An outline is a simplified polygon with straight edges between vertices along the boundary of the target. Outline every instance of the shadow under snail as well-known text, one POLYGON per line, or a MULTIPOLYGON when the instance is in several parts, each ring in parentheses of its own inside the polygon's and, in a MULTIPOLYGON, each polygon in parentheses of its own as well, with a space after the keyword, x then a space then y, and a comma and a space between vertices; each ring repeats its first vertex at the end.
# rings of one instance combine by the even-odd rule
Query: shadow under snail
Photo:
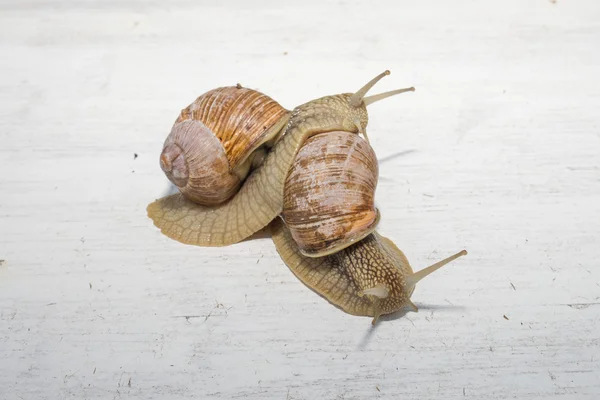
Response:
POLYGON ((390 72, 385 71, 355 93, 322 97, 295 108, 291 113, 263 94, 257 94, 255 99, 269 105, 266 109, 247 103, 248 111, 242 110, 240 88, 221 88, 207 93, 182 112, 165 143, 161 159, 161 166, 171 181, 180 188, 181 193, 160 199, 148 206, 148 214, 165 235, 184 243, 205 246, 223 246, 241 241, 267 225, 279 216, 286 224, 276 221, 272 224, 274 242, 283 260, 301 281, 331 302, 350 314, 374 316, 374 324, 380 315, 395 312, 407 306, 416 311, 410 299, 416 282, 434 270, 467 252, 462 252, 415 274, 401 251, 390 241, 374 232, 380 216, 373 203, 378 176, 377 158, 368 142, 356 134, 362 133, 366 140, 367 105, 384 98, 415 89, 401 89, 365 98, 369 89, 390 72), (247 150, 235 152, 231 140, 245 141, 247 150), (209 179, 211 163, 215 163, 213 153, 219 156, 216 162, 222 168, 209 179), (228 125, 214 120, 224 120, 226 115, 235 133, 223 133, 228 125), (209 196, 196 189, 203 178, 209 196), (210 179, 227 182, 214 191, 210 179), (242 184, 252 165, 256 168, 242 184), (244 119, 254 118, 255 124, 244 123, 244 119), (245 135, 258 138, 242 140, 245 135))

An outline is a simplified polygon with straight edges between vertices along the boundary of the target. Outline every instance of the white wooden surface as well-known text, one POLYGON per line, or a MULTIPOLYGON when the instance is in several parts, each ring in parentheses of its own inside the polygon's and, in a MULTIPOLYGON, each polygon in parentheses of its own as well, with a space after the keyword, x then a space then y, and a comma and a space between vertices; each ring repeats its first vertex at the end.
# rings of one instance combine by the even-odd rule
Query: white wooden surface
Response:
POLYGON ((600 46, 600 7, 595 0, 476 1, 276 2, 123 1, 7 0, 0 1, 0 330, 0 399, 367 399, 600 399, 600 46), (157 163, 161 145, 179 110, 208 89, 238 82, 264 91, 289 108, 322 95, 352 91, 387 67, 393 72, 374 92, 414 85, 418 91, 371 106, 369 131, 372 144, 381 159, 377 200, 383 216, 379 231, 393 239, 419 268, 466 247, 470 255, 421 283, 413 297, 421 312, 384 321, 372 330, 369 319, 346 315, 304 287, 282 263, 268 237, 225 248, 209 249, 181 245, 161 235, 146 216, 145 206, 170 189, 157 163))

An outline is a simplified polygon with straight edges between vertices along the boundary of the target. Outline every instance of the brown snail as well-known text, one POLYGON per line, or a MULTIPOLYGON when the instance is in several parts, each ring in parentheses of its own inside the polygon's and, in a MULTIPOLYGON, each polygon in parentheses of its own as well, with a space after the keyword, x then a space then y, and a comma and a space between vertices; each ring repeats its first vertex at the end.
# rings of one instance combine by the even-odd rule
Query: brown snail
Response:
MULTIPOLYGON (((168 196, 151 203, 147 209, 149 216, 164 234, 183 243, 205 246, 222 246, 239 242, 266 226, 284 211, 284 192, 286 180, 299 150, 307 139, 318 134, 339 131, 366 135, 366 128, 368 121, 366 106, 374 102, 393 95, 414 90, 414 88, 400 89, 369 97, 364 96, 383 76, 390 75, 386 70, 356 92, 323 97, 309 102, 295 108, 283 133, 259 167, 251 173, 235 195, 225 203, 209 207, 196 204, 180 194, 168 196)), ((319 255, 318 250, 313 256, 319 255)), ((340 249, 341 245, 334 248, 340 249)))
POLYGON ((196 203, 209 206, 223 203, 235 194, 248 174, 251 166, 260 164, 265 154, 265 145, 273 143, 288 121, 290 113, 270 97, 257 91, 239 86, 223 87, 212 90, 200 96, 191 104, 182 110, 164 144, 159 164, 171 182, 176 185, 185 197, 196 203))
POLYGON ((417 312, 417 308, 410 299, 417 282, 432 272, 467 252, 463 251, 415 274, 403 253, 388 239, 374 231, 379 218, 371 197, 374 193, 377 182, 377 163, 374 152, 359 136, 344 132, 330 132, 309 138, 298 153, 286 181, 284 210, 280 218, 272 223, 272 236, 278 252, 284 262, 303 283, 335 305, 354 315, 372 316, 374 325, 380 315, 396 312, 405 307, 417 312))

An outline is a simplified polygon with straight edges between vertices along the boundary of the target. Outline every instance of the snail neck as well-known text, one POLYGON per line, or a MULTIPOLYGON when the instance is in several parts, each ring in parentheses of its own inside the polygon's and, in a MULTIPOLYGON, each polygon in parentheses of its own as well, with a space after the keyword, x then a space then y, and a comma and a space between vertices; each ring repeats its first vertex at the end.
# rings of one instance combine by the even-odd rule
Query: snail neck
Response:
POLYGON ((342 131, 354 133, 364 133, 368 122, 368 116, 366 108, 363 103, 357 107, 351 105, 351 93, 342 94, 327 96, 317 99, 311 101, 295 108, 292 113, 285 135, 296 133, 299 134, 306 139, 316 134, 334 131, 342 131))

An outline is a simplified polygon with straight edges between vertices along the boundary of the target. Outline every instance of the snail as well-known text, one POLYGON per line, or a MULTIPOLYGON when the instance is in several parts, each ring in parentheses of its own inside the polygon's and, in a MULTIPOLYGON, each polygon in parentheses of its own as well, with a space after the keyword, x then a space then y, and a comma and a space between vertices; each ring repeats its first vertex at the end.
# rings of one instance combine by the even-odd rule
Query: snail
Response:
POLYGON ((271 98, 257 91, 242 87, 238 86, 217 88, 203 94, 181 112, 164 144, 160 159, 160 166, 170 181, 175 184, 184 196, 195 203, 209 206, 223 203, 236 193, 252 167, 259 165, 266 153, 265 146, 272 145, 289 119, 289 111, 284 108, 271 98))
POLYGON ((395 312, 405 307, 418 311, 410 299, 418 281, 457 258, 466 254, 464 250, 423 270, 414 273, 403 253, 388 239, 374 231, 380 217, 373 200, 378 174, 377 161, 366 134, 367 116, 366 105, 389 96, 415 89, 402 89, 365 98, 367 91, 389 71, 375 78, 356 93, 327 96, 307 103, 294 109, 284 132, 276 132, 257 147, 251 147, 245 162, 259 167, 248 176, 239 191, 228 202, 210 207, 196 204, 186 197, 191 197, 188 192, 166 197, 148 205, 148 214, 167 236, 185 243, 209 246, 220 246, 238 242, 262 228, 278 216, 272 225, 273 241, 284 262, 302 282, 334 304, 350 314, 372 316, 374 325, 381 315, 395 312), (262 144, 273 149, 267 154, 262 144))
POLYGON ((284 210, 279 218, 271 224, 273 241, 283 261, 304 284, 350 314, 372 316, 374 325, 381 315, 395 312, 405 307, 418 311, 410 298, 418 281, 449 262, 465 254, 465 250, 455 255, 414 274, 408 261, 402 252, 388 239, 374 231, 380 215, 373 206, 373 197, 377 180, 377 161, 372 149, 359 136, 344 132, 331 132, 314 136, 304 143, 290 170, 285 186, 285 199, 284 210), (340 230, 347 225, 348 231, 340 230))
POLYGON ((288 228, 278 219, 271 224, 273 241, 280 256, 293 273, 307 286, 349 314, 374 317, 371 324, 375 325, 381 315, 397 312, 406 307, 415 312, 419 310, 410 299, 417 283, 423 278, 459 257, 468 253, 464 250, 417 272, 413 271, 405 255, 387 238, 373 232, 360 241, 340 251, 323 257, 315 258, 307 257, 301 253, 288 228))
MULTIPOLYGON (((389 75, 387 70, 373 79, 356 92, 322 97, 299 106, 293 110, 284 132, 277 140, 260 165, 246 179, 237 192, 227 202, 211 206, 198 205, 181 194, 168 196, 151 203, 147 208, 148 215, 162 232, 169 237, 183 243, 205 246, 224 246, 239 242, 266 226, 284 211, 284 192, 288 174, 299 150, 308 139, 319 134, 339 131, 363 135, 367 140, 366 129, 368 121, 366 106, 387 97, 414 90, 414 88, 400 89, 372 96, 365 97, 368 91, 384 76, 389 75)), ((338 251, 342 248, 351 244, 374 229, 378 219, 376 211, 372 210, 375 214, 375 221, 367 222, 363 230, 357 233, 352 230, 349 238, 342 238, 325 249, 304 249, 304 254, 316 257, 332 251, 338 251)))

